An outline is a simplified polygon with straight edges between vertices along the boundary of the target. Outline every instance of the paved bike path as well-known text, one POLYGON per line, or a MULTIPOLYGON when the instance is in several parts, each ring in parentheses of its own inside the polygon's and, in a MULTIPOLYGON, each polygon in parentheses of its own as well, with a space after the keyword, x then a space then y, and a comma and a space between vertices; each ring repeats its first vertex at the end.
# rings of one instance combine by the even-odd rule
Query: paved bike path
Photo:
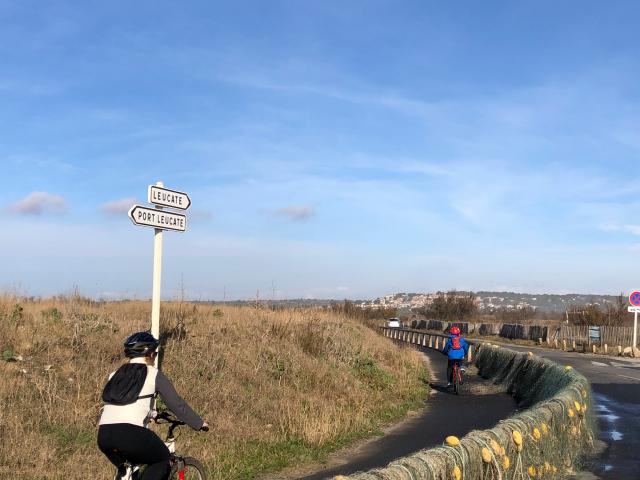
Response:
MULTIPOLYGON (((402 424, 400 428, 391 430, 388 434, 369 442, 355 452, 351 452, 347 461, 337 466, 330 462, 331 466, 306 476, 296 477, 302 480, 319 480, 338 475, 346 475, 360 471, 386 466, 389 462, 422 449, 440 445, 446 436, 453 435, 461 437, 472 430, 493 427, 498 421, 511 415, 516 409, 516 404, 510 395, 503 393, 492 393, 479 396, 470 394, 455 395, 445 388, 446 357, 432 349, 423 349, 432 370, 431 382, 432 392, 427 403, 427 407, 417 416, 402 424)), ((475 389, 482 382, 477 376, 467 375, 465 379, 465 388, 475 389)))

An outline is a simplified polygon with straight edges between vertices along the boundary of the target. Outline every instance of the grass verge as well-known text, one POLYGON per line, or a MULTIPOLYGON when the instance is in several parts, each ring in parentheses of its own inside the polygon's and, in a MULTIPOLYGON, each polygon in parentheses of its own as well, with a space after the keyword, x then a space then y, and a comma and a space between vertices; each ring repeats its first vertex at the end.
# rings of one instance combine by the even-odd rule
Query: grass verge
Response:
MULTIPOLYGON (((212 424, 212 431, 205 435, 183 428, 178 443, 179 451, 200 459, 209 468, 211 479, 253 479, 295 464, 322 461, 326 455, 358 439, 379 433, 382 427, 424 404, 428 386, 425 367, 419 354, 410 348, 398 347, 357 321, 335 313, 312 310, 273 311, 259 308, 220 307, 212 305, 164 302, 161 321, 164 346, 162 367, 185 399, 212 424)), ((95 445, 96 424, 100 414, 100 394, 108 374, 122 362, 122 342, 129 333, 148 328, 150 306, 148 302, 92 302, 78 297, 42 301, 6 297, 0 298, 0 426, 0 478, 19 470, 22 478, 57 479, 81 465, 91 465, 92 478, 111 479, 112 469, 95 445)))

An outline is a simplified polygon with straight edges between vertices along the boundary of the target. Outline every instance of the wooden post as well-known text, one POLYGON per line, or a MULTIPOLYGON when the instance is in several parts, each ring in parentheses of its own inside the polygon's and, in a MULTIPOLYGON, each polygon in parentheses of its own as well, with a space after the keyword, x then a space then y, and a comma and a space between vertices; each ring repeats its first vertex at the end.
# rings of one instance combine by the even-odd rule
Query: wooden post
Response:
POLYGON ((576 342, 574 339, 572 342, 572 347, 573 351, 576 351, 576 342))
POLYGON ((470 364, 472 362, 473 354, 473 345, 469 345, 467 359, 467 360, 470 364))
POLYGON ((539 337, 538 340, 539 345, 542 345, 543 342, 541 337, 539 337))
POLYGON ((554 339, 554 348, 557 349, 558 349, 558 340, 556 339, 554 339))
POLYGON ((604 353, 607 354, 608 354, 608 346, 605 342, 604 347, 604 353))
POLYGON ((622 354, 622 348, 619 344, 618 346, 618 356, 621 356, 622 354))
POLYGON ((566 339, 563 339, 562 342, 563 346, 563 350, 566 351, 567 349, 567 343, 566 339))
POLYGON ((595 354, 597 350, 597 348, 595 344, 592 344, 592 353, 594 353, 595 354))

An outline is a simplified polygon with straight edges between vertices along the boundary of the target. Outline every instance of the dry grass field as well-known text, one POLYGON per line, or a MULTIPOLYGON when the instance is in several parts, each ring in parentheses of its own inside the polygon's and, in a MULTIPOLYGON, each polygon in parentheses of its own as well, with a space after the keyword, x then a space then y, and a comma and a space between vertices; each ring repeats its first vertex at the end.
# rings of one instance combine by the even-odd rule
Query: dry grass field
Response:
MULTIPOLYGON (((265 308, 218 307, 210 305, 175 302, 162 304, 162 334, 167 341, 162 366, 185 399, 213 425, 207 435, 183 428, 177 445, 182 452, 198 457, 208 466, 212 479, 252 479, 292 464, 320 460, 329 452, 379 430, 380 426, 404 415, 407 410, 419 406, 426 397, 426 373, 420 357, 413 350, 397 347, 359 322, 337 314, 314 310, 273 311, 265 308)), ((95 445, 96 425, 100 412, 100 393, 108 374, 122 362, 122 341, 132 332, 149 328, 150 302, 92 302, 77 296, 52 300, 27 300, 5 295, 0 301, 0 479, 19 473, 19 479, 112 478, 112 469, 95 445)))

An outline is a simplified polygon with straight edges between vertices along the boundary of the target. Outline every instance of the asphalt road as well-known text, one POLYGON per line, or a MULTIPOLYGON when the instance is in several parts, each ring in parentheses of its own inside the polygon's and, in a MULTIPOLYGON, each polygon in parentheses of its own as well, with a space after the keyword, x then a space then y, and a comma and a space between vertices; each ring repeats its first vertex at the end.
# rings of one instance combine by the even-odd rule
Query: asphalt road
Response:
POLYGON ((608 445, 605 450, 595 458, 590 459, 585 467, 599 479, 611 479, 640 480, 640 360, 568 352, 532 347, 525 347, 503 344, 505 347, 520 351, 530 351, 559 363, 572 366, 586 377, 591 383, 599 419, 600 439, 608 445))
MULTIPOLYGON (((593 474, 588 477, 606 480, 640 480, 640 360, 568 352, 534 347, 503 344, 504 347, 520 351, 530 351, 564 365, 571 365, 591 382, 599 420, 600 436, 606 447, 598 456, 587 460, 585 470, 593 474)), ((366 444, 364 448, 353 453, 345 463, 318 471, 311 475, 299 477, 303 480, 319 480, 384 466, 393 460, 421 449, 439 445, 447 435, 461 436, 474 429, 490 428, 501 419, 511 415, 517 408, 511 397, 505 394, 484 395, 480 398, 470 395, 454 396, 441 387, 446 361, 440 353, 430 349, 423 349, 433 368, 433 393, 429 400, 427 409, 400 429, 366 444), (482 415, 478 415, 478 405, 482 405, 482 415)))

